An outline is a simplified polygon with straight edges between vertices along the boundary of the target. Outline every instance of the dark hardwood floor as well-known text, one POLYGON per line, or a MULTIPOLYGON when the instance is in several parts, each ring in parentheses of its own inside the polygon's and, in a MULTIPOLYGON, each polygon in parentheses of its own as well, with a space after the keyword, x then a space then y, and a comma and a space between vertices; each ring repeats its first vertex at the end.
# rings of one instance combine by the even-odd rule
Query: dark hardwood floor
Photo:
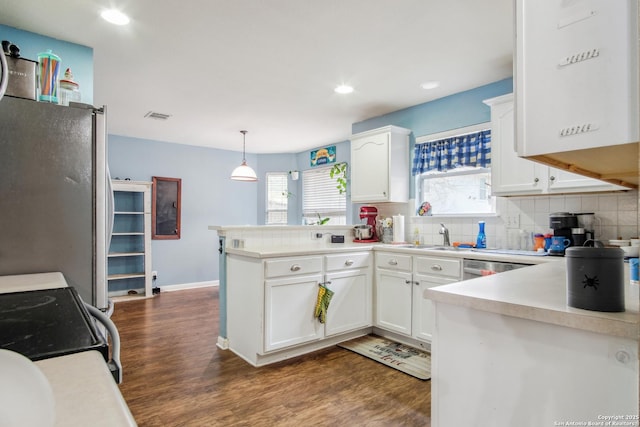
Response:
POLYGON ((430 381, 423 381, 336 346, 297 358, 260 368, 254 368, 230 351, 221 350, 215 345, 218 335, 218 288, 211 287, 198 289, 162 293, 151 299, 116 303, 112 318, 121 334, 124 381, 119 387, 139 426, 430 426, 430 381))

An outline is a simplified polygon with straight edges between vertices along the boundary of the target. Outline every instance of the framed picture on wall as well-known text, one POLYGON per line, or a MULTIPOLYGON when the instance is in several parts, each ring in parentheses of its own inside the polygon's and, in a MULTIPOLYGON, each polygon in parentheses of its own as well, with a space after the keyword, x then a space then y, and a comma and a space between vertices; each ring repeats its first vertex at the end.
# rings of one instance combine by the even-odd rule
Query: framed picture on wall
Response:
POLYGON ((176 239, 180 239, 181 225, 181 178, 154 177, 152 189, 152 239, 163 239, 167 240, 176 239))
POLYGON ((336 159, 336 146, 329 146, 327 147, 321 148, 310 152, 310 166, 314 167, 315 166, 327 165, 328 164, 335 163, 336 159))

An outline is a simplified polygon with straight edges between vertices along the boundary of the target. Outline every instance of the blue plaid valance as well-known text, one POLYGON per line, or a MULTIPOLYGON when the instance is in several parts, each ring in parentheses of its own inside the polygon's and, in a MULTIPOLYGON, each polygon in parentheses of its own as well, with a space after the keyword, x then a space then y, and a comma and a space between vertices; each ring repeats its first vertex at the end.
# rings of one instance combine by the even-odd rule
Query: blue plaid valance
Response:
POLYGON ((445 171, 459 167, 465 166, 480 167, 489 167, 491 162, 491 134, 490 129, 478 132, 415 145, 412 172, 413 176, 429 171, 445 171))

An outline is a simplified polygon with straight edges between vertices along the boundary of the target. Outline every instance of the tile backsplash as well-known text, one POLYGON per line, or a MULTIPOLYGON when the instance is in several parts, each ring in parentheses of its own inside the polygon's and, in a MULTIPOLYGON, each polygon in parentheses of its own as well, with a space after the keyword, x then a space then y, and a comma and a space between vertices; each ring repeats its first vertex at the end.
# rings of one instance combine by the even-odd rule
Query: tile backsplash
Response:
MULTIPOLYGON (((594 212, 600 223, 596 228, 596 238, 604 242, 621 237, 626 239, 638 236, 639 222, 638 212, 639 198, 638 191, 634 190, 622 193, 605 193, 582 195, 561 195, 526 197, 497 197, 497 215, 484 217, 454 216, 432 217, 416 217, 413 207, 415 204, 413 200, 406 204, 378 205, 380 216, 405 215, 405 241, 413 241, 416 231, 422 244, 442 244, 444 238, 438 233, 443 222, 449 230, 451 242, 475 242, 478 231, 478 220, 486 221, 487 247, 514 248, 513 235, 531 236, 531 233, 544 233, 551 232, 549 225, 549 214, 555 212, 594 212)), ((525 239, 530 244, 531 238, 525 239)))
MULTIPOLYGON (((380 218, 401 214, 405 217, 405 240, 413 243, 416 230, 420 242, 426 244, 443 244, 443 237, 438 233, 443 222, 449 230, 451 242, 475 242, 478 231, 478 221, 482 220, 486 222, 487 247, 519 249, 531 249, 523 246, 522 242, 532 247, 531 237, 532 233, 549 233, 549 214, 555 212, 593 212, 600 221, 600 225, 596 229, 596 238, 604 242, 620 237, 627 239, 639 235, 640 219, 638 215, 638 208, 640 201, 638 191, 634 190, 622 193, 603 193, 583 195, 563 195, 524 197, 497 197, 497 216, 467 216, 415 217, 414 200, 407 203, 381 204, 377 205, 380 218)), ((231 227, 225 232, 228 247, 232 247, 233 239, 240 239, 245 248, 277 246, 325 245, 329 243, 331 235, 344 235, 346 242, 353 242, 353 226, 263 226, 231 227), (315 237, 320 232, 321 237, 315 237)))

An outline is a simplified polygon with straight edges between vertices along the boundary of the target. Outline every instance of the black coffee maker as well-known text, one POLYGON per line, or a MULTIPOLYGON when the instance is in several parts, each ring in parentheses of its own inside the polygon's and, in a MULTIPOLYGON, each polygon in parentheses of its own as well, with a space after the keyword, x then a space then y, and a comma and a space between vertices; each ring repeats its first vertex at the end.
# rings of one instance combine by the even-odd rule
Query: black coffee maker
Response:
MULTIPOLYGON (((575 243, 572 234, 572 229, 578 228, 578 219, 576 214, 565 212, 556 212, 549 215, 549 226, 553 231, 554 236, 560 236, 570 240, 572 244, 568 245, 572 247, 575 243)), ((556 254, 558 255, 564 255, 564 248, 561 253, 556 254)), ((553 250, 551 248, 548 253, 552 254, 553 250)))

